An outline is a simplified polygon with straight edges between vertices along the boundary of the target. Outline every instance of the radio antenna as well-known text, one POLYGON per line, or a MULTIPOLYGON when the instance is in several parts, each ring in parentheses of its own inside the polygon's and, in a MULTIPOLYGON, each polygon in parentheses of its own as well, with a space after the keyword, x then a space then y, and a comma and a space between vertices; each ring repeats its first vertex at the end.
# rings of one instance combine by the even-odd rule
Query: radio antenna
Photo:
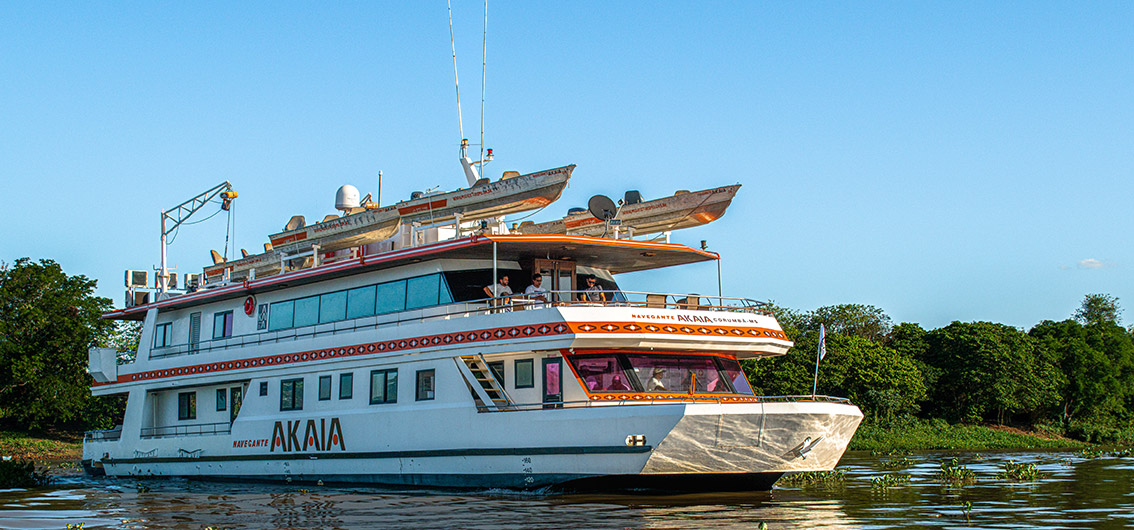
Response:
POLYGON ((461 107, 459 95, 459 82, 457 72, 457 65, 455 49, 455 41, 453 28, 451 4, 451 0, 447 0, 448 8, 450 31, 455 84, 457 105, 458 109, 458 116, 460 136, 464 140, 463 127, 463 120, 461 112, 461 107))

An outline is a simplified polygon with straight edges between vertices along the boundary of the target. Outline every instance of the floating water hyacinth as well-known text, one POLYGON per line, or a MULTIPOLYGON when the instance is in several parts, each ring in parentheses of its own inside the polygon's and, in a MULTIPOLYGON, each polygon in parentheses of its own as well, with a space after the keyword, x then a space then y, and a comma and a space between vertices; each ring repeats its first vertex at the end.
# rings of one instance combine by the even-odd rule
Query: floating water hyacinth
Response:
POLYGON ((1023 481, 1028 481, 1046 478, 1047 474, 1038 472, 1035 463, 1018 463, 1014 461, 1004 462, 1005 472, 997 474, 998 478, 1023 481))
POLYGON ((958 485, 968 484, 976 481, 976 474, 965 465, 959 464, 958 459, 955 457, 941 462, 941 471, 935 475, 940 480, 958 485))

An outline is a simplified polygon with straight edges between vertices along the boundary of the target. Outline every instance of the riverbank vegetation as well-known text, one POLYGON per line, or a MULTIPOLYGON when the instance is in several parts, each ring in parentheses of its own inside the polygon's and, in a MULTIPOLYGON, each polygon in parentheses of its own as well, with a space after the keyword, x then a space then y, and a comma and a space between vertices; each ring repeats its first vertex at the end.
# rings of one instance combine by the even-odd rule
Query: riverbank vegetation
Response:
MULTIPOLYGON (((785 356, 742 363, 755 391, 764 395, 805 395, 812 391, 820 324, 825 327, 827 355, 819 366, 818 393, 847 397, 862 408, 866 417, 850 449, 877 450, 1033 448, 1077 447, 1087 443, 1134 445, 1134 334, 1122 326, 1118 299, 1104 294, 1089 294, 1075 314, 1061 321, 1044 321, 1027 330, 991 322, 956 322, 930 331, 913 322, 894 325, 882 309, 866 305, 847 304, 802 311, 773 306, 776 316, 795 345, 785 356)), ((81 433, 85 429, 106 429, 120 423, 124 407, 120 398, 90 396, 91 379, 86 370, 87 350, 94 345, 118 348, 121 362, 127 362, 138 344, 139 326, 100 319, 100 314, 112 308, 111 300, 94 296, 95 280, 66 274, 55 261, 22 259, 0 265, 0 431, 81 433)), ((6 445, 0 433, 0 455, 13 453, 48 460, 58 451, 23 433, 20 443, 6 445)), ((63 445, 77 449, 77 434, 63 445)))
POLYGON ((1028 331, 993 322, 955 322, 938 329, 926 330, 914 322, 895 325, 879 307, 852 304, 824 307, 808 312, 774 306, 773 311, 796 346, 785 356, 743 363, 756 392, 771 395, 802 395, 811 393, 821 324, 826 330, 826 357, 819 363, 818 394, 845 396, 861 407, 866 418, 851 444, 852 449, 880 450, 907 449, 1067 448, 1092 443, 1131 445, 1134 438, 1134 333, 1120 325, 1121 310, 1117 299, 1106 294, 1088 294, 1071 319, 1041 322, 1028 331))

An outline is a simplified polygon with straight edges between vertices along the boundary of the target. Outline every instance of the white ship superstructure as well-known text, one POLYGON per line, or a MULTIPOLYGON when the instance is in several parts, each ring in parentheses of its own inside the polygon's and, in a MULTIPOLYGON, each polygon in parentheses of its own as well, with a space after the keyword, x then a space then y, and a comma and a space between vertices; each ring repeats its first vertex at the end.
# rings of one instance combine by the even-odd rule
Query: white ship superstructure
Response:
MULTIPOLYGON (((672 293, 677 287, 635 293, 620 289, 616 275, 719 259, 716 254, 675 243, 566 234, 527 234, 510 231, 498 216, 557 199, 561 186, 550 193, 513 193, 517 200, 498 199, 508 212, 485 210, 493 222, 472 223, 449 211, 450 227, 401 219, 395 236, 378 245, 351 231, 353 248, 288 248, 293 254, 272 256, 274 271, 266 276, 217 263, 203 288, 114 311, 104 317, 142 321, 141 345, 132 363, 117 365, 113 350, 91 350, 94 395, 126 395, 128 404, 122 424, 114 430, 87 433, 83 463, 109 475, 458 487, 715 490, 766 489, 784 472, 833 469, 863 416, 857 407, 842 399, 822 397, 761 397, 754 395, 738 361, 784 354, 792 344, 763 304, 747 299, 672 293), (520 293, 540 274, 545 293, 487 298, 484 289, 507 274, 513 292, 520 293)), ((374 229, 389 230, 391 221, 377 220, 374 229)), ((343 216, 393 211, 364 210, 343 216)), ((650 227, 670 226, 651 218, 650 227)))

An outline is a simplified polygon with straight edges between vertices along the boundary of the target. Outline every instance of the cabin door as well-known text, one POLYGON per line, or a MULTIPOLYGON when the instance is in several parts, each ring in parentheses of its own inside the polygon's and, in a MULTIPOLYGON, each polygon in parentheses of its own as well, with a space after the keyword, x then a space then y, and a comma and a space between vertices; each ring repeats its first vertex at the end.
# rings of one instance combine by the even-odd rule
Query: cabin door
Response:
POLYGON ((234 422, 237 417, 242 401, 242 387, 232 387, 230 390, 230 422, 234 422))
POLYGON ((562 393, 562 358, 547 358, 543 359, 543 398, 544 408, 558 408, 562 407, 563 396, 562 393))
MULTIPOLYGON (((544 259, 535 259, 534 264, 534 270, 542 275, 544 279, 543 288, 552 291, 576 291, 576 264, 572 261, 544 259)), ((554 301, 570 301, 575 297, 568 293, 554 295, 554 301)))

